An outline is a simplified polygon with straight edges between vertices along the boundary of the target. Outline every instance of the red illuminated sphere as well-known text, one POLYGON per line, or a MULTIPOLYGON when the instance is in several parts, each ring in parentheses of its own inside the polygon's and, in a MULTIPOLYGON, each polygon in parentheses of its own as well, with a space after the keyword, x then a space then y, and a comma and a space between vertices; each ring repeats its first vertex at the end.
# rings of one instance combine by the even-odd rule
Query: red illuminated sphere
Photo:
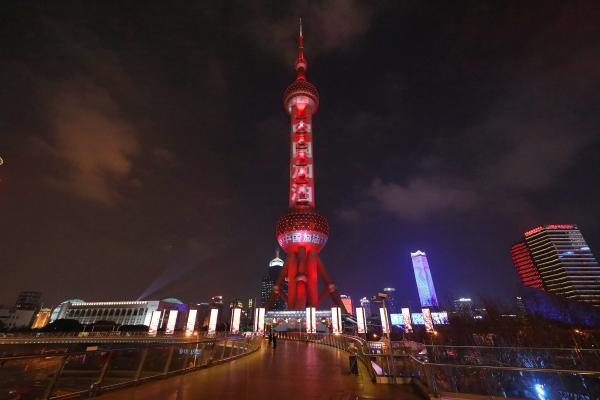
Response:
POLYGON ((305 247, 307 251, 315 250, 318 252, 324 247, 328 239, 329 229, 327 219, 315 209, 289 209, 278 221, 276 227, 276 237, 281 247, 288 253, 291 251, 297 251, 300 246, 305 247))
POLYGON ((290 102, 294 97, 301 96, 307 97, 314 101, 314 107, 313 112, 315 112, 318 107, 319 101, 319 93, 316 87, 311 83, 306 80, 301 79, 297 79, 289 85, 284 92, 283 97, 284 108, 289 112, 290 106, 290 102))

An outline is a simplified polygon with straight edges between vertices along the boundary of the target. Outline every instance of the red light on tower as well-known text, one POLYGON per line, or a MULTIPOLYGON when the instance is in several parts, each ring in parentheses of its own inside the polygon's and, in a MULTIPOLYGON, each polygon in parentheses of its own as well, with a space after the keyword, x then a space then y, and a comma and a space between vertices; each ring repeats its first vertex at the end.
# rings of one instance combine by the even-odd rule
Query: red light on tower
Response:
POLYGON ((277 296, 281 297, 287 304, 289 310, 303 310, 307 307, 316 307, 329 295, 337 306, 343 307, 341 299, 319 256, 319 253, 328 240, 329 228, 326 218, 315 209, 314 168, 313 164, 312 143, 313 139, 312 118, 319 105, 319 94, 317 88, 306 79, 307 62, 304 57, 302 28, 300 24, 298 54, 295 64, 296 80, 290 84, 284 92, 283 99, 284 108, 291 118, 290 140, 291 144, 290 165, 289 210, 277 221, 276 236, 279 244, 285 250, 287 257, 284 267, 275 285, 267 307, 271 308, 277 296), (283 294, 280 289, 286 277, 288 278, 288 295, 283 294), (318 287, 318 279, 319 275, 325 283, 325 289, 319 294, 318 287))

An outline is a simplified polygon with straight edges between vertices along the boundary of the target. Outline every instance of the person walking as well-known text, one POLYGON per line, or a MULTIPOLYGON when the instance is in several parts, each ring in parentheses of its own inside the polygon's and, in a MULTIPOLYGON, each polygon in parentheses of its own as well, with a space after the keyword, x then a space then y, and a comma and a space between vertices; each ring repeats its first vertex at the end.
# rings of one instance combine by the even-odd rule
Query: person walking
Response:
POLYGON ((270 347, 273 341, 273 333, 271 329, 269 332, 268 339, 268 343, 270 347))
POLYGON ((276 348, 277 346, 277 335, 275 334, 273 334, 273 348, 276 348))

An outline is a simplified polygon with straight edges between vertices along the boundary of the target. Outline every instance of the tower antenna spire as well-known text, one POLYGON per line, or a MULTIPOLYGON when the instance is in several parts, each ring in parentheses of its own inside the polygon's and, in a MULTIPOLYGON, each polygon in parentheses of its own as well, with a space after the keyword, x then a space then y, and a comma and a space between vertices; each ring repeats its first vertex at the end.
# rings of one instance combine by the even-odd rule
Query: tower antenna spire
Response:
POLYGON ((307 62, 304 56, 303 47, 303 37, 302 20, 300 16, 299 21, 299 26, 298 47, 298 51, 297 58, 295 64, 295 68, 297 72, 297 79, 302 80, 306 80, 305 72, 307 68, 307 62))

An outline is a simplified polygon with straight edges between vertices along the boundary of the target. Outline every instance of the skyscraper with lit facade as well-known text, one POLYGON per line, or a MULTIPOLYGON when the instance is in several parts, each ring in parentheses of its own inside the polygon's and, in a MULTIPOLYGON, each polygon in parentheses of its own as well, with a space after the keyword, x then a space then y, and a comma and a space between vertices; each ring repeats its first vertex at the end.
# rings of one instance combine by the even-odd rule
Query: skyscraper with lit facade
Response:
MULTIPOLYGON (((277 251, 276 256, 269 263, 267 274, 263 278, 261 281, 260 294, 260 303, 261 307, 265 307, 267 304, 272 293, 275 284, 284 267, 284 261, 279 256, 279 251, 277 251)), ((271 309, 276 310, 283 310, 287 309, 285 302, 280 298, 275 299, 271 309)), ((282 282, 282 289, 284 293, 287 293, 287 282, 282 282)))
POLYGON ((539 226, 525 232, 523 240, 513 245, 511 249, 511 253, 514 265, 524 285, 577 301, 600 307, 600 267, 591 250, 577 226, 568 224, 558 225, 539 226))
POLYGON ((351 296, 342 294, 340 297, 345 309, 348 314, 354 314, 353 305, 351 296))
POLYGON ((438 301, 433 282, 426 254, 425 252, 418 250, 415 252, 411 252, 412 263, 421 305, 423 307, 438 307, 438 301))

